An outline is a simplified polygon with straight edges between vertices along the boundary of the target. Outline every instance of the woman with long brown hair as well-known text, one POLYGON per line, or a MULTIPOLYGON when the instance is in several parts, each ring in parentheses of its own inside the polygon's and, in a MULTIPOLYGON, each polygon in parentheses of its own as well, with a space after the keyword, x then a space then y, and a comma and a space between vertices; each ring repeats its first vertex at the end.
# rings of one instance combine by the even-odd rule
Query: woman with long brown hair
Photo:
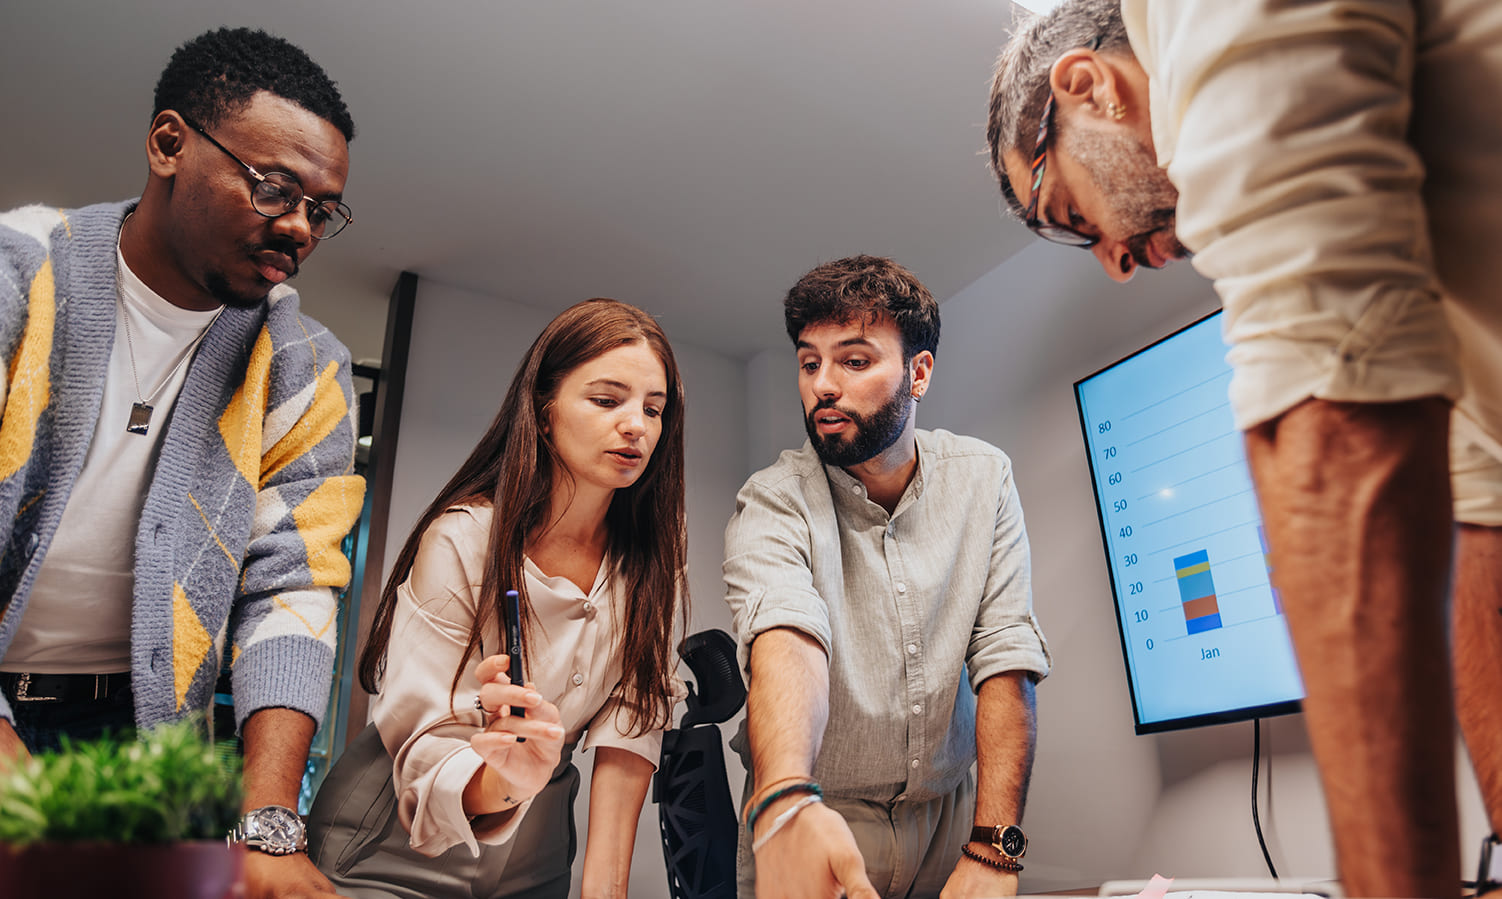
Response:
POLYGON ((657 323, 640 309, 598 298, 572 306, 550 323, 525 354, 495 420, 463 465, 420 518, 394 564, 360 663, 361 683, 372 694, 372 724, 350 747, 324 782, 309 818, 310 855, 343 895, 352 897, 567 896, 575 842, 572 808, 580 777, 569 758, 579 739, 595 751, 582 886, 584 896, 625 895, 638 818, 680 686, 674 673, 674 628, 686 620, 682 386, 671 349, 657 323), (504 593, 519 591, 527 684, 511 683, 502 646, 504 593))

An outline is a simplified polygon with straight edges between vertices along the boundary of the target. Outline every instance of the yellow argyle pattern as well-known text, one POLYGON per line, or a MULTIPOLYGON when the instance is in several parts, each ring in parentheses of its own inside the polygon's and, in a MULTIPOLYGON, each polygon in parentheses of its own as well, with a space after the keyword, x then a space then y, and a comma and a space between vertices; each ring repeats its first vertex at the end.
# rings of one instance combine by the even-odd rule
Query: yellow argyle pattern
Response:
MULTIPOLYGON (((245 377, 216 422, 227 456, 241 479, 256 492, 256 509, 249 539, 253 542, 275 532, 296 532, 304 565, 291 588, 271 594, 262 611, 237 631, 231 650, 232 664, 237 663, 250 643, 284 637, 310 638, 333 649, 336 639, 337 607, 332 593, 348 582, 351 568, 339 545, 360 514, 364 495, 364 479, 350 474, 317 479, 309 491, 305 478, 283 483, 277 478, 321 447, 347 444, 350 433, 335 434, 352 426, 355 411, 340 381, 340 361, 334 358, 322 362, 315 379, 274 405, 277 351, 270 327, 259 331, 247 362, 245 377)), ((188 704, 194 683, 215 677, 224 644, 206 627, 181 583, 174 583, 173 624, 173 669, 176 706, 180 712, 188 704)), ((215 554, 238 571, 243 563, 217 529, 214 513, 190 494, 194 510, 215 548, 215 554)), ((240 582, 242 592, 256 589, 246 571, 240 582)))
POLYGON ((28 295, 28 314, 20 345, 8 366, 3 416, 0 420, 0 480, 14 476, 29 460, 34 446, 39 416, 52 397, 49 363, 52 349, 56 310, 55 288, 52 265, 48 259, 33 278, 28 295))

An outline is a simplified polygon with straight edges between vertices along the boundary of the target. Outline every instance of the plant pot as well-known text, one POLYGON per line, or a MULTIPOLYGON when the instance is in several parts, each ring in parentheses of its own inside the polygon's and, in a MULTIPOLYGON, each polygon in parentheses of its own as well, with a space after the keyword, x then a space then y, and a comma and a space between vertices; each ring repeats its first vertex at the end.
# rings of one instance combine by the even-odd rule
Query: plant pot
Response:
POLYGON ((168 899, 233 899, 242 895, 245 848, 217 840, 158 845, 137 845, 117 843, 40 843, 18 850, 0 844, 0 895, 10 899, 94 899, 101 897, 168 899))

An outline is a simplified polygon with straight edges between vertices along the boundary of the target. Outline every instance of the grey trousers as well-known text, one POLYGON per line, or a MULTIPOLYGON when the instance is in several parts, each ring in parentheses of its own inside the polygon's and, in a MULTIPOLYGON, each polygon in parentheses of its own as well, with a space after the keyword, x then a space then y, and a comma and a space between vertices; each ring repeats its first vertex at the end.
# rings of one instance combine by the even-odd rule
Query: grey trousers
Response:
POLYGON ((399 821, 393 785, 393 761, 372 724, 349 745, 323 783, 308 817, 309 856, 341 895, 361 899, 567 899, 571 868, 577 847, 572 808, 581 783, 578 770, 570 763, 573 746, 567 746, 550 782, 534 800, 514 839, 502 845, 481 845, 478 859, 462 844, 432 858, 410 849, 408 833, 399 821))
MULTIPOLYGON (((936 899, 961 856, 961 847, 968 839, 973 823, 975 792, 973 772, 968 772, 954 792, 925 802, 906 801, 883 803, 826 796, 826 804, 844 817, 865 860, 867 875, 876 891, 886 899, 936 899)), ((785 874, 775 871, 758 872, 746 830, 742 827, 737 866, 737 891, 740 899, 754 899, 757 876, 777 878, 785 874)))

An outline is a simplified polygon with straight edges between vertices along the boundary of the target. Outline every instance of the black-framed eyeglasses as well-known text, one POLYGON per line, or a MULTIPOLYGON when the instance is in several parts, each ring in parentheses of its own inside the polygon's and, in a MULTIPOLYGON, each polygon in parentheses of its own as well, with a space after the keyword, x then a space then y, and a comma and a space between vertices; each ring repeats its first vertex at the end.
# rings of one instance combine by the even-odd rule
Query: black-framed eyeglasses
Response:
POLYGON ((317 240, 329 239, 339 233, 353 221, 350 209, 342 202, 331 200, 318 201, 306 196, 300 183, 294 176, 281 172, 262 173, 241 159, 191 119, 184 117, 184 122, 241 166, 253 180, 251 188, 251 202, 256 212, 267 218, 276 218, 292 212, 305 201, 310 235, 317 240))
POLYGON ((1047 155, 1055 106, 1054 97, 1050 94, 1041 113, 1038 135, 1030 168, 1031 187, 1029 200, 1024 219, 1026 226, 1041 237, 1055 243, 1073 247, 1090 248, 1100 241, 1098 237, 1083 234, 1068 226, 1040 219, 1037 215, 1043 177, 1046 170, 1047 155))

